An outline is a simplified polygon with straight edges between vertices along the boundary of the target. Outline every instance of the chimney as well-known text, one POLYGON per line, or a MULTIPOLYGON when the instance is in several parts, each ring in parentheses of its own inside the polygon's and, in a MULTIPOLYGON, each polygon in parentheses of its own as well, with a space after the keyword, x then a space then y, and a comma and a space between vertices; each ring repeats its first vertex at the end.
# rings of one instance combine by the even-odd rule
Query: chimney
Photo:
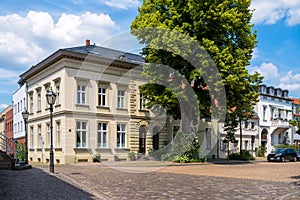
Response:
POLYGON ((86 41, 86 46, 89 46, 90 44, 90 40, 88 38, 86 41))

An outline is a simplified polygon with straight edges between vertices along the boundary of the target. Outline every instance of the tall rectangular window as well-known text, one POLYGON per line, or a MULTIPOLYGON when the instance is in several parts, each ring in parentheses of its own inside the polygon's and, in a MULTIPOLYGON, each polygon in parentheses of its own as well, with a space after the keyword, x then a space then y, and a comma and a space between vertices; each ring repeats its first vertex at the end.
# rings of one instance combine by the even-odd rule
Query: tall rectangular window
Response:
POLYGON ((206 138, 206 148, 207 150, 211 149, 211 133, 212 129, 210 128, 206 128, 205 136, 206 138))
POLYGON ((107 147, 107 123, 98 123, 98 146, 99 148, 103 148, 107 147))
POLYGON ((248 129, 249 128, 249 124, 248 121, 244 121, 244 129, 248 129))
POLYGON ((99 88, 98 91, 98 105, 101 106, 106 106, 106 89, 104 88, 99 88))
POLYGON ((58 85, 56 85, 56 105, 60 105, 60 86, 58 85))
POLYGON ((29 96, 29 112, 32 113, 33 113, 33 96, 32 92, 29 96))
POLYGON ((117 124, 117 148, 125 148, 126 144, 126 125, 124 124, 117 124))
POLYGON ((78 121, 76 124, 76 147, 79 148, 83 148, 87 146, 86 142, 87 140, 87 123, 82 121, 78 121))
POLYGON ((61 134, 60 125, 60 121, 56 121, 56 147, 60 148, 61 146, 61 134))
POLYGON ((146 100, 144 96, 144 94, 140 94, 140 110, 146 110, 146 100))
POLYGON ((37 111, 41 111, 41 95, 40 91, 38 91, 37 98, 37 111))
POLYGON ((38 143, 38 148, 42 148, 42 143, 43 143, 42 139, 41 126, 42 125, 38 125, 38 139, 37 137, 38 143))
POLYGON ((30 130, 30 147, 33 148, 34 148, 34 129, 31 125, 30 130))
POLYGON ((50 149, 51 139, 50 126, 50 124, 47 124, 46 127, 47 131, 46 129, 47 133, 47 147, 49 147, 50 149))
POLYGON ((118 106, 117 104, 118 108, 125 108, 125 91, 123 90, 118 90, 118 100, 117 98, 118 106))
POLYGON ((266 117, 267 106, 263 106, 263 120, 267 120, 266 117))
POLYGON ((77 103, 80 104, 86 104, 86 86, 80 85, 78 85, 77 88, 77 103))

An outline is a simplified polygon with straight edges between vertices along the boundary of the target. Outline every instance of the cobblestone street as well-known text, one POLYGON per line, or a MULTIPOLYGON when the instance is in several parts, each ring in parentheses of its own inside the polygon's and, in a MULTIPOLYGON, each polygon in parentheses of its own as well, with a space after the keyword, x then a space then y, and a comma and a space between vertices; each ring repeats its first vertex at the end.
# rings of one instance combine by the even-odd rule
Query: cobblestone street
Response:
POLYGON ((37 166, 30 170, 16 171, 0 170, 1 185, 1 199, 300 199, 300 162, 272 163, 260 161, 260 162, 221 164, 214 164, 210 163, 200 164, 173 165, 167 166, 159 162, 144 162, 134 161, 132 162, 120 162, 89 164, 82 163, 56 166, 54 175, 50 175, 48 166, 37 166), (8 181, 2 181, 8 179, 8 181))

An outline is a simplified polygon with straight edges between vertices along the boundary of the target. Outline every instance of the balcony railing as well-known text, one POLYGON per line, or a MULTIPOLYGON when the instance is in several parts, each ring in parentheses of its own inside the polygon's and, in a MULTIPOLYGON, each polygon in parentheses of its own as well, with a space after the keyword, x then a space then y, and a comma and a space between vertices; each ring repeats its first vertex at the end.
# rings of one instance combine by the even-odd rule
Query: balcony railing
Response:
POLYGON ((288 120, 274 119, 273 118, 271 126, 276 127, 288 127, 289 125, 289 121, 288 120))

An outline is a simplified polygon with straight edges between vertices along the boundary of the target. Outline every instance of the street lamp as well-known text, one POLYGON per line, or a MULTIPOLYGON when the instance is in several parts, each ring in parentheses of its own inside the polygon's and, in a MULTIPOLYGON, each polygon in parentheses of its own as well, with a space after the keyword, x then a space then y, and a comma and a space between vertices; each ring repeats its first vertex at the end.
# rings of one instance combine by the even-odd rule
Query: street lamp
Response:
POLYGON ((29 114, 29 113, 25 107, 25 110, 22 112, 22 116, 24 120, 25 130, 25 165, 28 165, 28 141, 27 126, 27 122, 29 114))
POLYGON ((54 161, 53 144, 53 128, 52 121, 53 115, 52 117, 53 108, 54 102, 55 104, 56 95, 52 90, 52 88, 50 88, 50 90, 46 95, 47 103, 49 104, 50 108, 50 132, 51 136, 50 141, 50 173, 54 173, 54 161))
POLYGON ((253 158, 254 150, 254 145, 255 139, 255 135, 251 135, 251 144, 252 156, 253 158))

